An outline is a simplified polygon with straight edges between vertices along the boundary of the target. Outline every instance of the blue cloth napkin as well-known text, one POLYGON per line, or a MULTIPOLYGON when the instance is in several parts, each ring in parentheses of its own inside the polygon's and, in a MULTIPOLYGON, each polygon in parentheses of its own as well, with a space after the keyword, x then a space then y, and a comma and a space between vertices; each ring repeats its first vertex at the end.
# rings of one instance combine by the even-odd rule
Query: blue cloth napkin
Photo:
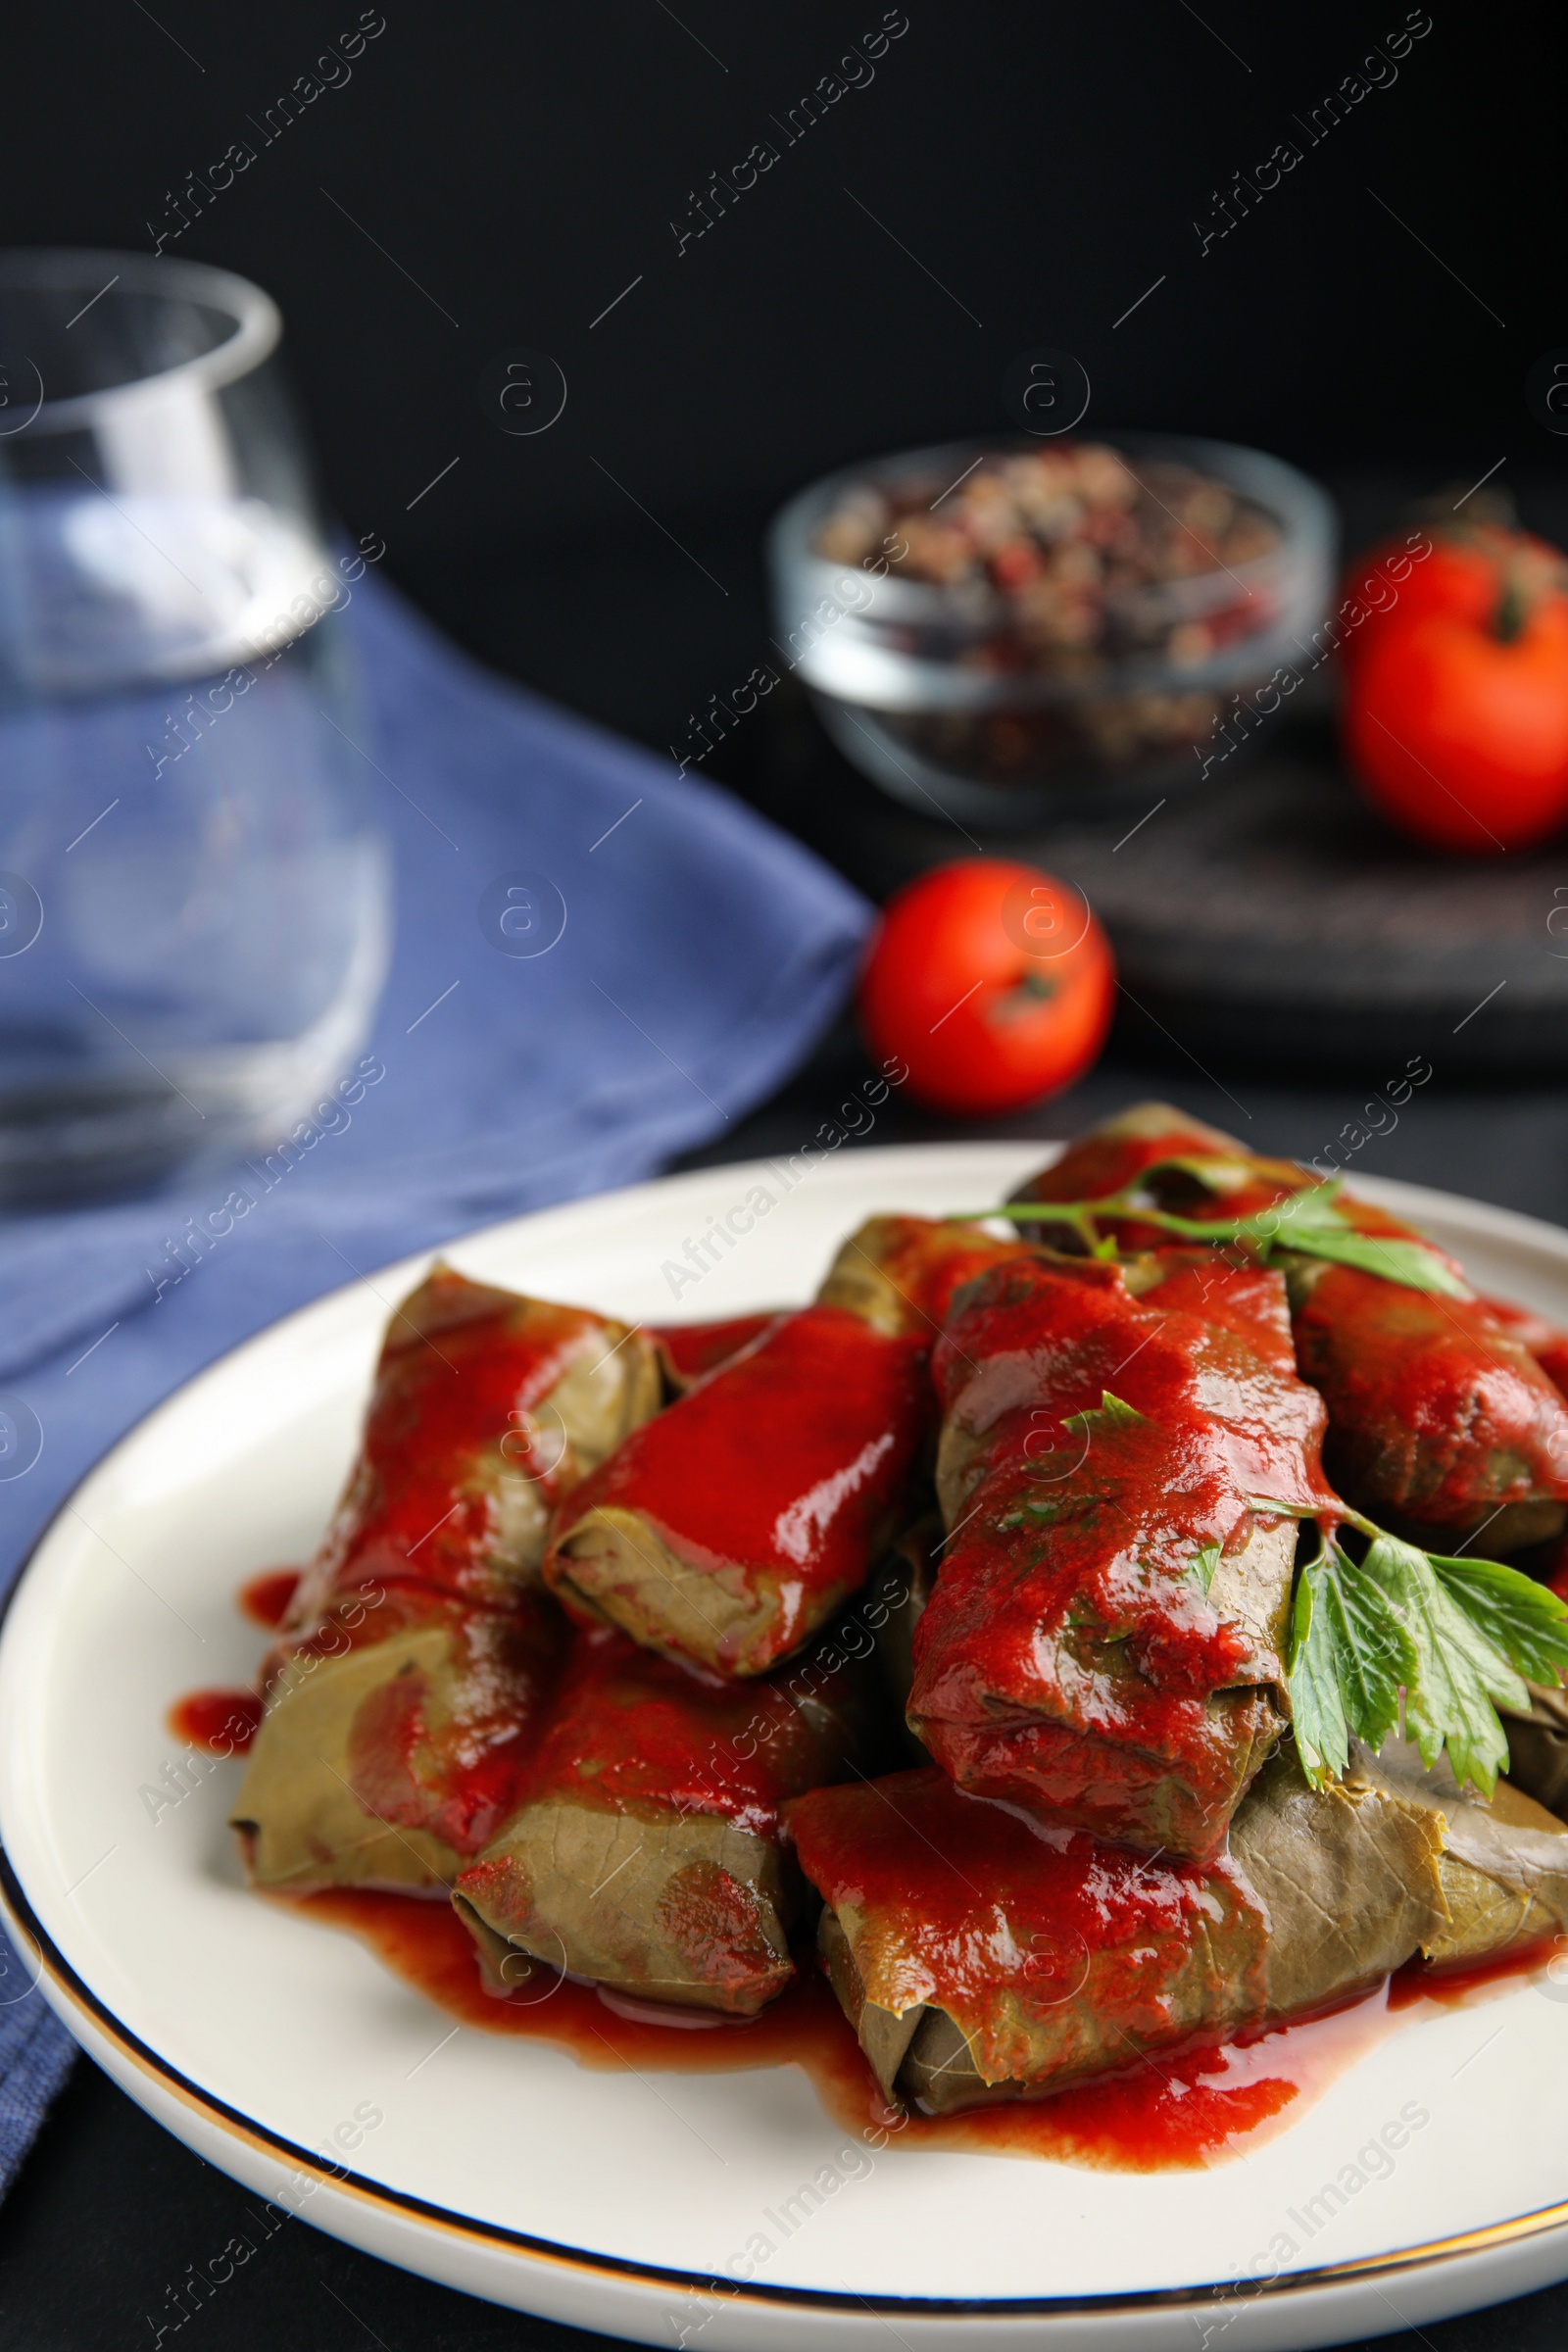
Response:
MULTIPOLYGON (((0 1220, 0 1385, 42 1428, 42 1449, 25 1475, 0 1480, 0 1592, 10 1587, 29 1541, 95 1458, 137 1417, 206 1362, 288 1310, 374 1266, 492 1219, 639 1179, 714 1135, 787 1077, 843 1001, 869 914, 863 903, 831 872, 730 797, 489 675, 449 647, 388 588, 366 576, 348 617, 358 641, 382 823, 395 855, 397 930, 392 970, 361 1080, 306 1129, 292 1152, 208 1175, 149 1201, 0 1220), (497 885, 519 870, 545 876, 564 902, 565 927, 549 953, 522 958, 496 948, 497 885), (255 1200, 246 1213, 221 1212, 236 1187, 255 1200)), ((73 2046, 29 1984, 36 1969, 0 1943, 0 2194, 11 2180, 69 2066, 73 2046)))

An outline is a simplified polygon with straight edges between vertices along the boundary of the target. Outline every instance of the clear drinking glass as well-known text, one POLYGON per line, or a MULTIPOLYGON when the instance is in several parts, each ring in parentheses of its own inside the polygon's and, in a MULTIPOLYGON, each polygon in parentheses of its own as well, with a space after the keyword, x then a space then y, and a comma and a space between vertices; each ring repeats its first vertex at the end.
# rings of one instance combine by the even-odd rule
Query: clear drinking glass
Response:
POLYGON ((0 1201, 36 1201, 151 1185, 182 1166, 274 1145, 340 1072, 367 1033, 385 974, 391 923, 389 855, 374 822, 341 613, 364 562, 331 553, 315 506, 297 422, 278 371, 279 311, 262 290, 224 271, 164 258, 45 251, 0 254, 0 1201))

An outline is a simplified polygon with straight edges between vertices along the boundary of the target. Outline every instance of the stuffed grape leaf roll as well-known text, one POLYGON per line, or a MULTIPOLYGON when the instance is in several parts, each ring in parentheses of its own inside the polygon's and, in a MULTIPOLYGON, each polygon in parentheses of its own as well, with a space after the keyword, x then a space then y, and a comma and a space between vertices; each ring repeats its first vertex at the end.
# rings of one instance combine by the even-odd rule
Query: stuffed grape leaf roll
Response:
POLYGON ((1568 1395, 1568 1334, 1534 1310, 1492 1297, 1485 1297, 1480 1300, 1485 1309, 1501 1327, 1507 1336, 1522 1345, 1541 1366, 1560 1394, 1568 1395))
POLYGON ((659 1404, 658 1365, 647 1338, 600 1315, 480 1285, 439 1264, 389 1319, 357 1460, 324 1543, 298 1587, 282 1636, 263 1668, 264 1712, 233 1817, 255 1884, 299 1893, 329 1885, 430 1890, 444 1886, 486 1844, 516 1804, 524 1766, 565 1651, 568 1629, 536 1578, 551 1504, 659 1404))
POLYGON ((656 1346, 667 1395, 671 1398, 685 1394, 697 1382, 731 1359, 760 1337, 782 1309, 717 1321, 652 1327, 650 1335, 656 1346))
POLYGON ((1546 1540, 1561 1530, 1568 1492, 1568 1405, 1535 1356, 1503 1328, 1483 1302, 1423 1294, 1348 1265, 1297 1260, 1288 1272, 1300 1371, 1322 1392, 1330 1414, 1325 1463, 1347 1498, 1439 1550, 1483 1535, 1486 1550, 1501 1554, 1546 1540))
POLYGON ((648 1336, 589 1310, 536 1299, 471 1281, 439 1264, 394 1311, 386 1328, 357 1461, 322 1546, 304 1577, 291 1613, 291 1625, 308 1626, 334 1594, 388 1579, 409 1577, 469 1598, 494 1603, 538 1570, 552 1506, 660 1404, 659 1367, 648 1336))
MULTIPOLYGON (((1362 1265, 1290 1248, 1291 1220, 1283 1220, 1270 1255, 1287 1273, 1298 1365, 1325 1397, 1329 1419, 1325 1467, 1348 1500, 1382 1523, 1446 1549, 1485 1529, 1488 1552, 1503 1555, 1559 1532, 1568 1500, 1568 1404, 1548 1373, 1568 1367, 1568 1348, 1541 1319, 1465 1293, 1455 1262, 1413 1228, 1372 1204, 1344 1196, 1336 1203, 1348 1233, 1421 1251, 1446 1287, 1416 1288, 1362 1265)), ((1324 1180, 1310 1168, 1250 1153, 1233 1139, 1164 1104, 1143 1102, 1079 1141, 1020 1190, 1019 1201, 1092 1201, 1141 1184, 1153 1207, 1198 1221, 1247 1217, 1275 1208, 1295 1195, 1321 1195, 1324 1180)), ((1131 1207, 1105 1220, 1126 1249, 1168 1247, 1172 1237, 1131 1207)))
POLYGON ((785 1798, 857 1770, 876 1770, 886 1746, 887 1709, 876 1680, 869 1630, 853 1621, 820 1649, 764 1679, 740 1684, 690 1672, 603 1626, 578 1634, 574 1661, 532 1766, 523 1802, 456 1884, 453 1902, 472 1933, 495 1988, 511 1989, 540 1962, 656 2002, 749 2016, 777 1994, 795 1972, 787 1936, 805 1893, 792 1858, 780 1845, 780 1811, 785 1798))
POLYGON ((1200 1251, 1140 1258, 1127 1264, 1039 1257, 1003 1262, 958 1294, 932 1364, 944 1414, 936 1483, 950 1541, 915 1638, 909 1727, 964 1789, 1019 1803, 1043 1820, 1175 1855, 1209 1852, 1284 1729, 1284 1651, 1299 1514, 1336 1507, 1319 1470, 1322 1400, 1296 1376, 1283 1283, 1273 1270, 1200 1251))
POLYGON ((818 1944, 840 2001, 886 2094, 929 2113, 1036 2097, 1250 2027, 1311 2013, 1372 1986, 1417 1952, 1437 1961, 1469 1961, 1552 1936, 1568 1919, 1568 1829, 1502 1783, 1490 1808, 1406 1754, 1359 1756, 1346 1781, 1314 1792, 1286 1748, 1272 1761, 1236 1817, 1228 1850, 1203 1862, 1143 1856, 1080 1834, 1043 1836, 1008 1806, 967 1798, 935 1768, 811 1792, 789 1807, 788 1820, 804 1871, 824 1898, 818 1944))
POLYGON ((877 1330, 892 1336, 937 1339, 956 1290, 994 1264, 1033 1252, 1033 1238, 1000 1239, 973 1223, 894 1214, 872 1217, 842 1245, 818 1293, 819 1299, 852 1309, 877 1330))
POLYGON ((800 1647, 863 1582, 874 1559, 906 1515, 909 1481, 931 1421, 926 1341, 884 1334, 843 1306, 819 1303, 777 1318, 754 1343, 635 1432, 561 1506, 543 1569, 550 1585, 578 1619, 611 1621, 648 1647, 726 1676, 758 1676, 800 1647))
POLYGON ((435 1587, 390 1581, 338 1597, 308 1632, 280 1638, 263 1672, 264 1714, 231 1817, 253 1885, 274 1891, 300 1894, 330 1886, 424 1892, 444 1887, 484 1848, 514 1809, 566 1652, 569 1628, 540 1587, 520 1591, 502 1608, 468 1603, 435 1587))

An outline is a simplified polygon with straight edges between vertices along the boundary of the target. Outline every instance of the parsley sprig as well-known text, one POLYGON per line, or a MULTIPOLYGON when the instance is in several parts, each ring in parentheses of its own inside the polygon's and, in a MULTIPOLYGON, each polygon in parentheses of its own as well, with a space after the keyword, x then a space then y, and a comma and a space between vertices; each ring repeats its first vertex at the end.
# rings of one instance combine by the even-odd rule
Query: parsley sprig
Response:
POLYGON ((1280 1250, 1336 1261, 1417 1291, 1466 1298, 1472 1294, 1433 1249, 1416 1240, 1362 1233, 1353 1227, 1340 1199, 1341 1179, 1333 1178, 1282 1197, 1277 1202, 1242 1217, 1195 1219, 1161 1208, 1149 1192, 1150 1181, 1162 1171, 1177 1170, 1212 1184, 1221 1173, 1241 1174, 1232 1162, 1191 1156, 1159 1161, 1118 1192, 1093 1200, 1070 1202, 1027 1201, 963 1213, 963 1222, 996 1215, 1020 1223, 1061 1225, 1072 1231, 1094 1256, 1114 1257, 1116 1241, 1098 1230, 1105 1220, 1128 1219, 1193 1242, 1245 1245, 1264 1262, 1280 1250))
MULTIPOLYGON (((1508 1764, 1508 1744, 1495 1707, 1529 1711, 1527 1679, 1555 1686, 1568 1666, 1568 1606, 1545 1587, 1501 1563, 1427 1552, 1348 1511, 1341 1522, 1319 1526, 1319 1550, 1297 1572, 1286 1675, 1298 1753, 1309 1780, 1319 1788, 1346 1773, 1352 1737, 1375 1750, 1401 1722, 1429 1770, 1446 1748, 1455 1779, 1492 1796, 1497 1772, 1508 1764), (1367 1539, 1359 1559, 1342 1539, 1347 1524, 1367 1539)), ((1297 1507, 1254 1497, 1254 1507, 1309 1516, 1297 1507)))

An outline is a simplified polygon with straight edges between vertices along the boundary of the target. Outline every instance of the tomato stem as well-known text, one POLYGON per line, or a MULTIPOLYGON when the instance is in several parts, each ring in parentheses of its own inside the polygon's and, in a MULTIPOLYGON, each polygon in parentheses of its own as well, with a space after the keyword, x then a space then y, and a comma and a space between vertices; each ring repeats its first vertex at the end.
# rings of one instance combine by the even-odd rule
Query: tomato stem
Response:
POLYGON ((1503 575, 1500 595, 1494 621, 1494 633, 1499 642, 1506 645, 1516 642, 1530 618, 1531 603, 1517 571, 1507 570, 1503 575))

